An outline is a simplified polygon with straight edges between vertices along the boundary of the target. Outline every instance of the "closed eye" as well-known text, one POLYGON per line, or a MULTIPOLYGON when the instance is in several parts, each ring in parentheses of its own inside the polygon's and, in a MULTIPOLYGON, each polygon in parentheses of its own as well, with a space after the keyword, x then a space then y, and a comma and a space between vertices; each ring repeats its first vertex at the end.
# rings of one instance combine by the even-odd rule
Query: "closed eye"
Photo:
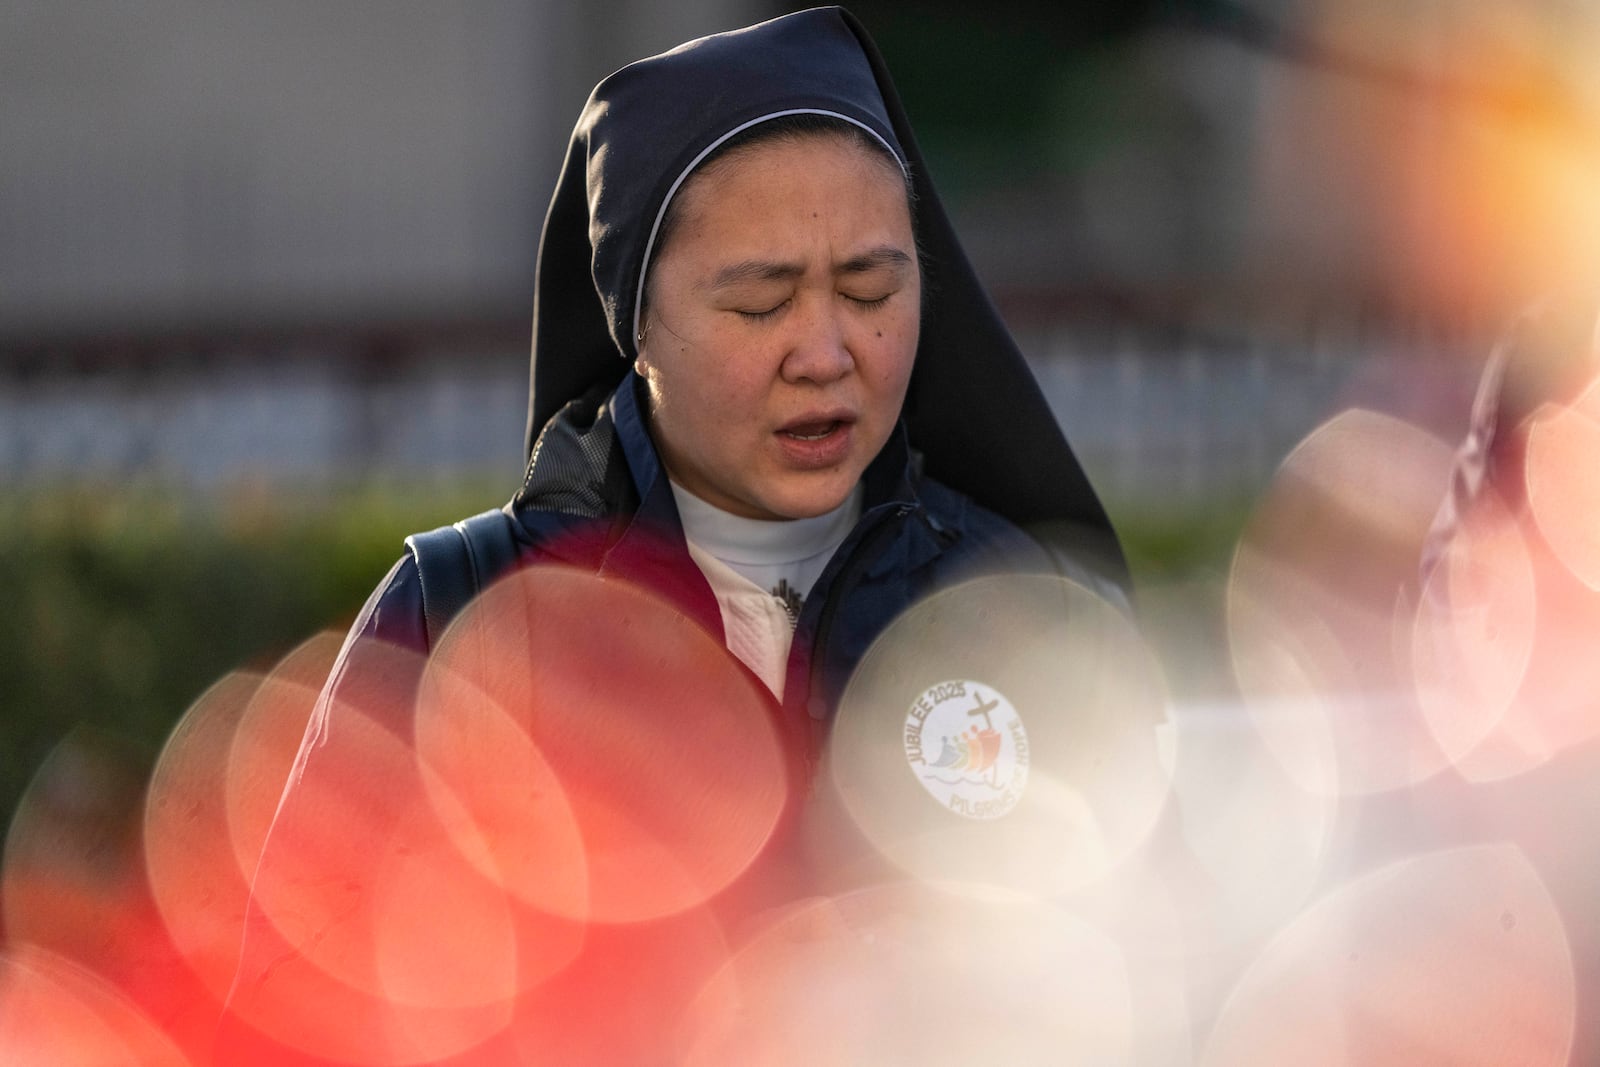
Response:
POLYGON ((894 294, 888 292, 882 296, 874 298, 865 298, 844 294, 846 298, 858 307, 865 310, 872 310, 884 306, 894 294))
POLYGON ((757 322, 769 320, 774 317, 790 302, 786 299, 771 307, 764 310, 753 310, 735 309, 737 314, 748 321, 757 322))

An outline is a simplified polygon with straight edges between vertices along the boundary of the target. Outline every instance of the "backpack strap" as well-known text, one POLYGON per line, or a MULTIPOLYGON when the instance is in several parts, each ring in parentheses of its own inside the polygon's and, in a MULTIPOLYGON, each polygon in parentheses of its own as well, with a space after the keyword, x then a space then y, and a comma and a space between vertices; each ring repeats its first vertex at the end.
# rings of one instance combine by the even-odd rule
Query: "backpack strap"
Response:
POLYGON ((450 622, 476 595, 496 578, 512 568, 518 556, 508 515, 501 509, 493 509, 456 523, 407 537, 405 543, 417 565, 421 587, 424 617, 429 649, 435 647, 450 622))

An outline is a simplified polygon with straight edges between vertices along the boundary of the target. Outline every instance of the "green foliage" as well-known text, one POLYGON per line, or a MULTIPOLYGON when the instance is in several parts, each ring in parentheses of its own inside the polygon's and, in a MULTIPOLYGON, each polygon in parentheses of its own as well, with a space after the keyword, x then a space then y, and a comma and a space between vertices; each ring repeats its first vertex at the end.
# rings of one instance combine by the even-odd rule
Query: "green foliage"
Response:
POLYGON ((7 821, 32 773, 66 732, 81 724, 126 739, 153 757, 179 717, 214 680, 239 667, 263 668, 321 629, 343 630, 400 553, 405 535, 482 509, 493 495, 456 490, 428 500, 370 489, 351 498, 293 505, 280 494, 248 494, 201 502, 157 492, 72 490, 32 493, 0 500, 0 643, 0 820, 7 821))
MULTIPOLYGON (((281 493, 257 493, 200 501, 152 491, 54 491, 0 499, 0 637, 5 651, 0 658, 0 820, 8 820, 31 776, 61 738, 77 726, 124 740, 152 759, 184 711, 206 688, 232 669, 265 669, 300 642, 325 629, 342 632, 401 551, 403 536, 483 509, 496 499, 493 490, 470 487, 424 497, 377 488, 307 503, 291 503, 281 493)), ((1225 567, 1243 510, 1200 516, 1119 517, 1119 527, 1140 582, 1163 582, 1225 567)))
POLYGON ((1134 512, 1113 508, 1115 524, 1137 584, 1160 585, 1178 582, 1224 579, 1231 564, 1233 553, 1251 510, 1251 501, 1244 499, 1217 502, 1201 511, 1144 509, 1134 512))

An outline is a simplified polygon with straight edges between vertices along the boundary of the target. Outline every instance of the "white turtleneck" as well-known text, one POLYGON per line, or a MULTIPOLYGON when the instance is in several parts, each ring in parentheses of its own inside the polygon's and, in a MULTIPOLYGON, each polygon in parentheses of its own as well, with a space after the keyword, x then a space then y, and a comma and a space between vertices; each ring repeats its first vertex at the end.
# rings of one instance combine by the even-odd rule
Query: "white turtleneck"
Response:
POLYGON ((816 517, 793 520, 757 520, 734 515, 705 501, 673 482, 671 486, 690 554, 707 579, 718 602, 729 651, 749 667, 781 702, 794 623, 801 603, 832 556, 860 518, 862 493, 859 485, 839 507, 816 517))

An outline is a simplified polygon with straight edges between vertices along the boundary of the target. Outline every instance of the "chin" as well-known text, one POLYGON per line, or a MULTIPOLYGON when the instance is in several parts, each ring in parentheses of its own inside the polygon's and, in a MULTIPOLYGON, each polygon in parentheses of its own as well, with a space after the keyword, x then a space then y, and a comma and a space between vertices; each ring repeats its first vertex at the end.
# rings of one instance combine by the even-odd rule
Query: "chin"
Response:
POLYGON ((765 503, 766 509, 779 518, 791 520, 817 517, 833 510, 843 504, 853 490, 855 481, 835 489, 823 490, 819 488, 768 499, 765 503))

